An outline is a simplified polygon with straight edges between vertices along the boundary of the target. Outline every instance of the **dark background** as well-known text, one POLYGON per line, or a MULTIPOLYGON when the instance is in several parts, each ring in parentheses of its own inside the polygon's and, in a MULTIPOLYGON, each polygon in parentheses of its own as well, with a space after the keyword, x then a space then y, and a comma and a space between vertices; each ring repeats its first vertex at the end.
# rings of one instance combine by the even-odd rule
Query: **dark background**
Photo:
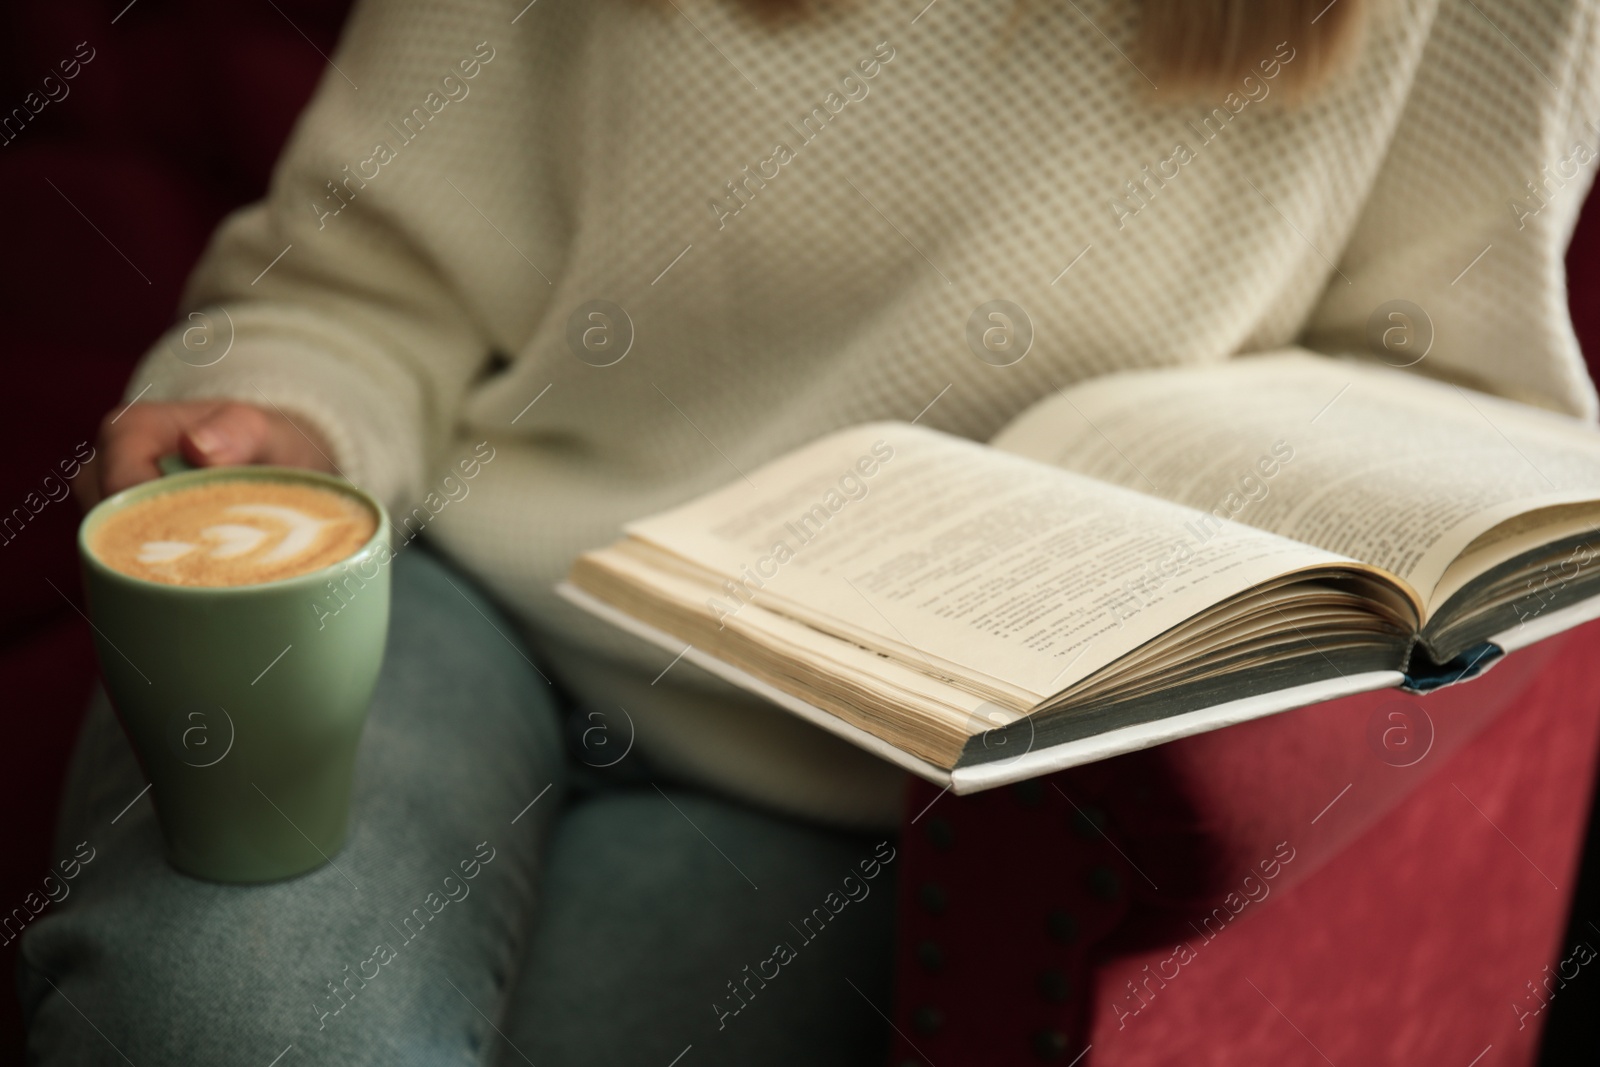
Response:
MULTIPOLYGON (((6 367, 0 390, 0 515, 7 514, 93 435, 102 414, 118 405, 132 364, 171 322, 183 281, 216 223, 227 211, 261 196, 277 153, 331 54, 348 2, 338 0, 13 0, 0 11, 0 118, 10 113, 85 42, 95 51, 58 102, 50 102, 0 149, 0 206, 5 219, 0 255, 0 309, 6 367)), ((53 861, 51 837, 62 777, 96 670, 73 553, 78 508, 69 500, 48 505, 0 550, 0 804, 5 829, 0 864, 0 908, 8 910, 36 890, 53 861)), ((1551 1003, 1545 1062, 1591 1062, 1600 1045, 1600 979, 1588 967, 1551 1003)), ((1600 210, 1591 197, 1568 261, 1573 316, 1593 369, 1600 347, 1600 210)), ((1587 851, 1565 946, 1583 939, 1600 947, 1600 828, 1591 814, 1587 851)), ((0 1062, 22 1062, 22 1039, 15 995, 0 995, 0 1062)), ((14 969, 17 941, 0 949, 7 980, 14 969)))
MULTIPOLYGON (((67 85, 68 96, 48 105, 0 149, 0 207, 5 222, 0 250, 0 311, 5 367, 0 390, 0 515, 8 514, 85 441, 93 444, 100 417, 117 406, 134 362, 172 321, 183 281, 221 216, 264 192, 274 159, 323 70, 349 3, 345 0, 138 0, 112 24, 129 0, 13 0, 0 7, 0 118, 8 115, 87 40, 95 55, 67 85)), ((64 771, 95 673, 90 631, 82 615, 74 542, 79 509, 68 500, 49 504, 0 550, 0 803, 4 840, 0 863, 0 914, 22 904, 54 862, 51 837, 64 771)), ((21 1026, 13 979, 18 941, 0 948, 6 989, 0 997, 0 1063, 22 1063, 21 1026)))

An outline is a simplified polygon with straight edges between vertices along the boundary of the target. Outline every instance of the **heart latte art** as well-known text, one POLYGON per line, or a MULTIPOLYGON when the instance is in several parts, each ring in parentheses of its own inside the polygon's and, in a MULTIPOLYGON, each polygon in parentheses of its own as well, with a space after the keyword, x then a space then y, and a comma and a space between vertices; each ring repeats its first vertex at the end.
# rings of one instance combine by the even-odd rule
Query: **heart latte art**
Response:
POLYGON ((313 571, 350 556, 369 541, 377 525, 371 510, 358 499, 333 490, 296 482, 241 478, 234 480, 216 480, 150 497, 113 514, 93 533, 91 547, 96 557, 111 568, 137 578, 172 584, 199 586, 226 586, 258 584, 313 571))

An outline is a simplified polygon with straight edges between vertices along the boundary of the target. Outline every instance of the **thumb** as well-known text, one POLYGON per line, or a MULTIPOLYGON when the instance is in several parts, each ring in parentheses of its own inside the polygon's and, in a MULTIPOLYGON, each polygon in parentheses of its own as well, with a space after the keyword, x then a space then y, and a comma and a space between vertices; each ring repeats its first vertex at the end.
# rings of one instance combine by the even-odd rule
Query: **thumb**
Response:
POLYGON ((264 413, 249 404, 228 403, 220 406, 184 430, 179 439, 180 451, 186 460, 199 466, 241 465, 257 461, 265 450, 269 427, 264 413))

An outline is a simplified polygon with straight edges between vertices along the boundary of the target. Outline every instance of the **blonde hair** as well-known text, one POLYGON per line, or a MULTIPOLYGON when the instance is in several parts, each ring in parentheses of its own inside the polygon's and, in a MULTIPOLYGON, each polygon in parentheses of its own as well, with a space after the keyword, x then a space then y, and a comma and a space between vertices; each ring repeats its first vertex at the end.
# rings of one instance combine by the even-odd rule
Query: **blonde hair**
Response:
POLYGON ((1295 61, 1283 67, 1280 85, 1290 97, 1301 96, 1323 85, 1357 49, 1365 19, 1365 0, 1143 0, 1137 48, 1153 68, 1150 75, 1164 91, 1193 92, 1234 86, 1284 41, 1294 49, 1295 61))
MULTIPOLYGON (((1135 48, 1140 66, 1163 95, 1233 89, 1244 76, 1254 74, 1260 62, 1271 59, 1280 43, 1288 42, 1296 61, 1282 67, 1279 86, 1291 100, 1321 87, 1358 48, 1368 0, 1139 0, 1140 22, 1135 48)), ((749 10, 774 21, 807 17, 827 8, 847 4, 850 0, 740 0, 749 10)), ((1063 3, 1067 0, 1014 0, 1017 14, 1025 3, 1063 3)))

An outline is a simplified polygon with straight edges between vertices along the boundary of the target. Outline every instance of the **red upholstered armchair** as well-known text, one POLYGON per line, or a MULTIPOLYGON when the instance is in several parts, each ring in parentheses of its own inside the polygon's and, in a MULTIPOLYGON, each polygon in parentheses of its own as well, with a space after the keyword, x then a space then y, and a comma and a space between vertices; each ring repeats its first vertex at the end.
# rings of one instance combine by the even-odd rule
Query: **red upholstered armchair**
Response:
MULTIPOLYGON (((170 321, 182 282, 219 217, 262 192, 278 149, 321 72, 347 7, 345 0, 296 0, 224 5, 178 0, 21 0, 0 13, 0 114, 43 98, 44 105, 0 126, 0 198, 6 226, 0 299, 7 349, 0 505, 6 514, 35 492, 46 504, 0 535, 0 682, 5 720, 0 790, 7 832, 0 872, 0 904, 7 912, 35 890, 52 860, 50 836, 62 775, 95 670, 73 556, 74 503, 51 499, 45 479, 82 454, 101 414, 117 401, 132 363, 170 321)), ((1461 1064, 1529 1062, 1546 1014, 1529 990, 1560 957, 1600 742, 1599 630, 1533 653, 1524 669, 1458 692, 1457 703, 1501 699, 1518 705, 1454 751, 1405 769, 1374 763, 1373 788, 1393 787, 1383 775, 1413 775, 1424 784, 1373 826, 1344 818, 1342 794, 1305 826, 1307 835, 1345 843, 1334 859, 1210 939, 1177 978, 1152 984, 1150 973, 1171 973, 1172 945, 1158 938, 1100 973, 1091 1059, 1108 1063, 1412 1063, 1408 1049, 1441 1047, 1441 1032, 1459 1047, 1461 1064), (1111 1011, 1110 999, 1134 990, 1162 1005, 1141 1017, 1111 1011)), ((1569 256, 1573 312, 1588 353, 1600 353, 1600 211, 1592 202, 1569 256)), ((1371 699, 1305 711, 1345 725, 1359 744, 1371 699)), ((0 1057, 21 1059, 15 999, 0 997, 0 1057)), ((1238 783, 1270 799, 1270 782, 1286 768, 1263 768, 1259 781, 1238 783)), ((8 931, 0 952, 13 968, 17 942, 8 931)))

